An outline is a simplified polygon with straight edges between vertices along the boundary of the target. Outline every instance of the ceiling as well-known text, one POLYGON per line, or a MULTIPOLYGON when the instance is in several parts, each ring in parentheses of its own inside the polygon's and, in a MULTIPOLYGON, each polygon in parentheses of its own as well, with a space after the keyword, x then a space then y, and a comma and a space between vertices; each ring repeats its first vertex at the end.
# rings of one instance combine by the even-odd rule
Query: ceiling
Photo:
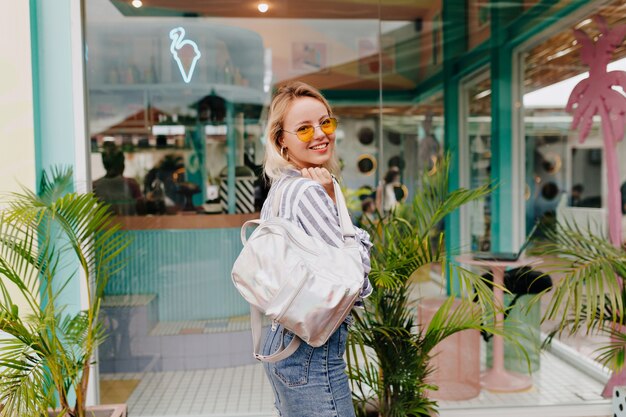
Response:
MULTIPOLYGON (((580 60, 580 52, 581 46, 574 37, 574 29, 580 29, 593 38, 600 35, 600 30, 595 22, 590 18, 586 18, 581 21, 575 23, 570 27, 542 41, 528 52, 525 59, 524 88, 523 94, 526 94, 584 73, 590 69, 580 60)), ((491 79, 487 78, 471 89, 470 94, 470 113, 475 116, 486 116, 491 114, 491 79)), ((626 25, 626 3, 622 0, 615 0, 605 5, 597 10, 597 14, 603 16, 610 29, 619 25, 626 25)), ((626 43, 623 42, 612 52, 611 62, 626 57, 626 43)))
MULTIPOLYGON (((526 58, 525 69, 525 92, 530 92, 583 73, 590 69, 580 60, 580 45, 575 39, 573 29, 581 29, 592 38, 600 35, 600 31, 593 19, 585 19, 580 22, 542 42, 531 50, 526 58)), ((597 13, 605 18, 609 28, 626 24, 626 3, 622 0, 616 0, 598 9, 597 13)), ((611 61, 626 57, 626 43, 622 43, 613 53, 611 61)))
MULTIPOLYGON (((331 21, 335 19, 367 19, 393 21, 427 20, 427 14, 438 2, 431 0, 265 0, 270 6, 269 12, 263 14, 257 11, 258 0, 143 0, 143 7, 138 9, 133 7, 130 0, 109 0, 124 16, 186 16, 240 18, 322 19, 331 21)), ((527 93, 582 73, 589 69, 580 61, 580 47, 573 35, 573 28, 580 28, 593 37, 599 35, 599 28, 590 19, 586 19, 542 41, 528 52, 525 61, 524 88, 527 93)), ((323 70, 298 77, 325 90, 345 89, 352 90, 376 90, 379 86, 378 77, 361 77, 355 67, 360 64, 354 60, 329 67, 323 70)), ((605 17, 610 27, 626 23, 626 3, 622 0, 613 0, 596 11, 605 17)), ((409 90, 414 88, 415 81, 398 74, 387 74, 383 73, 384 90, 409 90)), ((481 114, 490 112, 489 94, 479 94, 482 99, 474 98, 473 103, 475 113, 481 114)), ((626 56, 626 44, 622 43, 613 53, 613 61, 626 56)), ((484 85, 477 86, 476 94, 486 92, 490 87, 487 79, 484 85)))
POLYGON ((131 5, 131 0, 110 0, 126 16, 186 16, 209 17, 250 18, 331 19, 379 19, 388 21, 397 20, 405 21, 423 19, 436 2, 429 0, 284 0, 264 0, 269 6, 268 12, 262 14, 257 10, 258 0, 143 0, 142 8, 136 8, 131 5))

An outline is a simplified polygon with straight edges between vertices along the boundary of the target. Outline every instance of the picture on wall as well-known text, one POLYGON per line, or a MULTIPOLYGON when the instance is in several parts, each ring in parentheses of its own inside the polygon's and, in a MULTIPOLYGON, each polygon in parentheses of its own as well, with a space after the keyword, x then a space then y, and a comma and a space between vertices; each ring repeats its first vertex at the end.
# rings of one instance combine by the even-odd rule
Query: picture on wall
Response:
POLYGON ((294 71, 303 72, 312 72, 322 70, 327 67, 327 44, 320 42, 293 42, 291 47, 292 53, 291 66, 294 71))
POLYGON ((469 47, 472 48, 489 38, 490 34, 490 30, 491 12, 490 3, 484 0, 468 0, 468 35, 469 47))
POLYGON ((489 3, 484 1, 474 0, 470 0, 470 15, 472 20, 475 20, 471 24, 478 29, 482 29, 489 25, 490 21, 490 14, 489 3))
POLYGON ((393 37, 389 36, 381 36, 380 43, 382 49, 379 57, 379 44, 377 38, 364 38, 358 39, 357 43, 358 57, 358 72, 359 76, 377 75, 381 68, 378 61, 382 62, 382 73, 393 73, 395 70, 395 41, 393 37))

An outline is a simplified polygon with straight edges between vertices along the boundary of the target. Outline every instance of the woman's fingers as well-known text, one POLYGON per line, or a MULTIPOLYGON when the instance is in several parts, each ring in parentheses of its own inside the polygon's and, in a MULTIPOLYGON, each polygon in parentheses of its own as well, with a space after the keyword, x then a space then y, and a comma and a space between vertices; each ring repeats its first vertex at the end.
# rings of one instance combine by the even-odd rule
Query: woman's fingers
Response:
POLYGON ((332 177, 329 172, 326 168, 315 167, 313 168, 305 168, 301 170, 303 177, 309 178, 323 185, 332 184, 332 177))
POLYGON ((302 176, 306 178, 309 178, 321 184, 324 188, 333 201, 335 201, 334 186, 331 174, 326 168, 315 167, 313 168, 305 168, 301 170, 302 176))

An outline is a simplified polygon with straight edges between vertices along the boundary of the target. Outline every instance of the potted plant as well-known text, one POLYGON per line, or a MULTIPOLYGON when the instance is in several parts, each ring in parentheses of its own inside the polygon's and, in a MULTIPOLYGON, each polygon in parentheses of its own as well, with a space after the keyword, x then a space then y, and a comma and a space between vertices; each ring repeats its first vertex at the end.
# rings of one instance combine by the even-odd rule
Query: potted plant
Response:
MULTIPOLYGON (((535 252, 545 257, 541 268, 547 273, 560 276, 554 287, 554 291, 547 304, 543 320, 554 320, 556 324, 545 344, 547 344, 556 336, 564 334, 572 335, 582 331, 607 336, 607 343, 596 350, 596 360, 611 369, 616 373, 603 392, 603 396, 610 397, 613 385, 625 385, 626 379, 622 373, 626 351, 626 319, 624 314, 626 305, 626 247, 616 247, 608 240, 574 224, 566 223, 555 223, 553 227, 544 230, 545 240, 537 245, 535 252)), ((538 303, 544 294, 538 294, 533 301, 538 303)))
POLYGON ((454 264, 444 249, 444 232, 438 227, 445 217, 466 203, 485 197, 490 191, 490 186, 486 185, 473 190, 461 189, 448 192, 448 157, 437 163, 437 169, 424 174, 423 187, 417 193, 411 206, 400 205, 386 218, 370 224, 369 230, 374 246, 372 250, 370 279, 374 287, 372 295, 365 300, 364 308, 355 314, 354 331, 350 333, 347 352, 348 368, 356 408, 359 415, 367 415, 366 408, 375 407, 378 417, 430 416, 436 412, 436 402, 427 396, 428 390, 436 389, 425 380, 431 369, 429 365, 433 348, 448 336, 467 329, 484 330, 501 334, 501 331, 486 325, 482 311, 495 311, 491 289, 485 279, 454 264), (433 263, 440 263, 445 274, 456 274, 460 281, 462 302, 454 306, 454 295, 441 305, 427 328, 420 328, 415 321, 415 307, 409 296, 412 274, 420 268, 433 263), (474 297, 483 308, 475 308, 474 297))
MULTIPOLYGON (((4 201, 0 219, 0 402, 3 406, 0 416, 45 416, 50 415, 81 417, 87 416, 86 397, 90 372, 96 348, 105 336, 99 320, 99 312, 108 278, 123 266, 120 255, 130 242, 114 221, 108 206, 100 201, 91 193, 66 192, 72 185, 72 171, 66 170, 53 170, 51 178, 44 174, 39 195, 24 188, 22 192, 10 194, 4 201), (61 304, 60 295, 69 282, 77 277, 84 278, 88 304, 77 314, 61 304), (18 298, 27 311, 19 311, 18 298)), ((118 411, 98 415, 124 416, 126 412, 124 407, 107 407, 118 411)))

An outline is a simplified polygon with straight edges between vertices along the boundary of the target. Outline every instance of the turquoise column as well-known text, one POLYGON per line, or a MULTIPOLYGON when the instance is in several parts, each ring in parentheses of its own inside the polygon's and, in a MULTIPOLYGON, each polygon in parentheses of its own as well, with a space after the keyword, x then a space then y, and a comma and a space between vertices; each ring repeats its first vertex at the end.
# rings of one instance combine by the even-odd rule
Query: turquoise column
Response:
POLYGON ((509 41, 514 47, 544 31, 560 20, 566 18, 580 8, 589 4, 589 0, 573 0, 555 10, 552 10, 561 2, 558 0, 541 0, 527 11, 516 18, 510 24, 506 30, 509 41))
MULTIPOLYGON (((83 73, 81 68, 75 68, 72 63, 75 52, 71 46, 77 42, 76 22, 72 16, 81 15, 81 2, 68 0, 30 0, 31 20, 33 90, 37 186, 39 184, 43 171, 55 166, 73 167, 76 174, 76 137, 85 137, 85 132, 75 132, 75 117, 84 117, 84 108, 78 115, 75 109, 75 94, 84 94, 83 73)), ((63 290, 58 300, 59 305, 64 305, 67 312, 79 311, 80 307, 80 277, 75 277, 63 290)), ((59 274, 72 273, 78 266, 64 262, 64 268, 59 274)))
POLYGON ((505 28, 506 24, 522 13, 523 7, 521 0, 513 1, 491 0, 491 78, 492 90, 491 113, 492 117, 491 130, 491 180, 498 185, 492 193, 491 202, 491 244, 492 250, 503 251, 512 251, 516 242, 510 237, 515 235, 514 227, 515 221, 513 217, 515 199, 512 193, 521 191, 514 188, 513 178, 515 174, 513 160, 514 141, 513 122, 514 107, 512 98, 513 92, 513 54, 512 47, 507 38, 505 28))
MULTIPOLYGON (((86 131, 78 132, 76 126, 84 126, 85 113, 84 104, 85 85, 82 60, 84 56, 84 49, 82 31, 82 0, 30 0, 34 118, 35 134, 35 155, 37 188, 44 171, 54 167, 72 167, 76 179, 78 174, 77 160, 83 170, 88 166, 87 155, 82 156, 83 160, 77 159, 77 149, 85 149, 86 144, 77 147, 77 138, 86 139, 86 131)), ((62 307, 65 314, 74 314, 81 310, 81 276, 77 275, 78 261, 73 259, 62 259, 57 270, 58 279, 53 284, 53 292, 61 291, 55 301, 58 307, 62 307), (68 277, 72 277, 70 281, 65 284, 68 277)), ((97 384, 93 381, 98 372, 93 370, 88 395, 88 403, 98 402, 97 384)), ((82 172, 77 178, 83 178, 86 173, 82 172)), ((45 303, 45 294, 42 294, 42 302, 45 303)))
MULTIPOLYGON (((443 4, 442 14, 443 18, 443 54, 444 106, 444 148, 451 155, 449 181, 449 189, 454 190, 460 187, 461 180, 460 159, 465 156, 459 153, 460 131, 459 125, 460 121, 459 107, 460 81, 459 71, 457 71, 457 59, 466 52, 467 44, 466 2, 458 0, 446 0, 443 4)), ((454 254, 461 245, 461 213, 457 211, 447 217, 445 224, 446 248, 447 254, 454 254)), ((449 294, 458 294, 460 290, 458 279, 453 276, 448 278, 447 289, 449 294)))
POLYGON ((41 177, 42 171, 56 165, 70 166, 74 167, 75 162, 73 93, 74 89, 74 78, 75 74, 72 65, 71 7, 76 7, 79 3, 68 0, 60 0, 52 2, 44 0, 30 0, 32 45, 33 87, 35 114, 35 136, 37 185, 41 177))

